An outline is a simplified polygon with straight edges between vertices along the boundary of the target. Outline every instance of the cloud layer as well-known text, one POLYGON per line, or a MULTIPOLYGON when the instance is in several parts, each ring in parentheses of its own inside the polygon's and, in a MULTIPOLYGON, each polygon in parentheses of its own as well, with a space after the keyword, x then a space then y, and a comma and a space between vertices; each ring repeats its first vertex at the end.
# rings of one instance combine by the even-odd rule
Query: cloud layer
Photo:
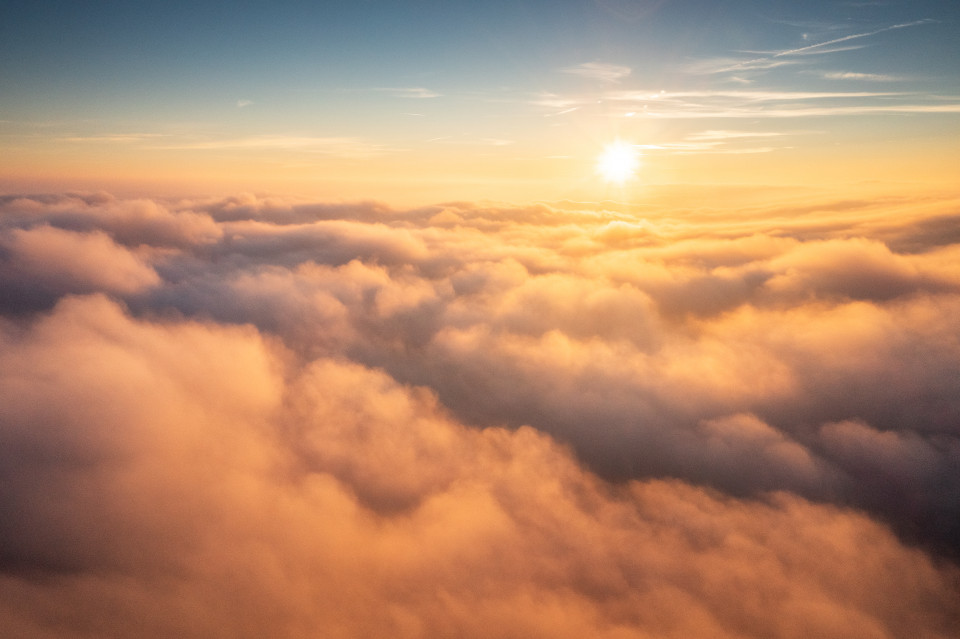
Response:
POLYGON ((367 636, 830 637, 949 637, 960 620, 956 558, 960 553, 960 256, 956 202, 933 199, 790 203, 728 211, 560 203, 522 207, 460 203, 402 211, 375 204, 317 204, 248 196, 206 201, 118 200, 106 194, 0 198, 0 510, 0 618, 16 637, 158 636, 367 636))

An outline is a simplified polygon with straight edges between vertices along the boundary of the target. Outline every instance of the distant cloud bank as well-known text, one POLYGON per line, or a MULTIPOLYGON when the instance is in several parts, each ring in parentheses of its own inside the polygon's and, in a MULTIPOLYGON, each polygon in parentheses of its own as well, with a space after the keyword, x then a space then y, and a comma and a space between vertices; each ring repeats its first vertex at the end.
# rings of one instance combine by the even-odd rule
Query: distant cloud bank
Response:
MULTIPOLYGON (((960 225, 956 201, 927 199, 816 201, 721 211, 556 203, 524 207, 463 202, 401 211, 377 203, 327 204, 245 195, 213 200, 124 200, 105 194, 0 197, 0 623, 12 637, 156 637, 317 636, 370 637, 951 637, 960 623, 960 225)), ((727 139, 738 131, 706 131, 702 139, 727 139)))

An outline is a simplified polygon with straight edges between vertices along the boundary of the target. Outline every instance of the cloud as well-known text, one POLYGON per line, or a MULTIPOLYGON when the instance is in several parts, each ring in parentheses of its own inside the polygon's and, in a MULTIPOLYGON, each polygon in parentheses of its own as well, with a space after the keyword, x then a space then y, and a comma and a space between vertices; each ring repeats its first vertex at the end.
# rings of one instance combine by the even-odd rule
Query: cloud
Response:
POLYGON ((752 58, 748 59, 737 57, 718 57, 695 61, 685 66, 686 72, 694 74, 716 74, 734 71, 740 72, 749 71, 761 71, 800 64, 799 60, 788 60, 768 58, 752 58))
POLYGON ((744 147, 735 145, 742 141, 751 141, 757 138, 772 138, 784 136, 789 134, 778 132, 754 132, 727 130, 709 130, 687 135, 683 141, 679 142, 645 145, 637 145, 641 149, 657 152, 662 152, 679 155, 710 154, 741 154, 774 152, 777 148, 772 146, 760 147, 744 147))
POLYGON ((904 78, 893 75, 843 71, 834 71, 830 72, 821 72, 821 77, 832 80, 851 80, 862 81, 885 82, 890 82, 903 80, 904 78))
POLYGON ((687 139, 698 141, 724 141, 736 139, 755 138, 777 137, 785 135, 784 133, 774 132, 730 131, 732 130, 708 130, 690 135, 687 139))
POLYGON ((164 134, 148 133, 124 133, 120 134, 114 134, 75 136, 61 138, 65 141, 80 143, 98 143, 102 142, 113 143, 133 143, 147 141, 165 136, 164 134))
MULTIPOLYGON (((846 35, 799 47, 767 51, 741 51, 740 53, 755 54, 750 57, 721 57, 699 60, 686 67, 687 72, 695 74, 720 74, 734 72, 766 71, 772 69, 801 64, 804 57, 826 55, 860 49, 868 45, 860 43, 850 44, 850 42, 867 38, 887 32, 935 23, 931 18, 901 23, 864 32, 846 35)), ((863 80, 869 79, 879 81, 886 76, 856 78, 863 80)), ((830 26, 827 30, 834 31, 842 27, 830 26)), ((810 36, 804 32, 802 39, 806 42, 810 36)), ((827 78, 831 79, 854 79, 852 78, 827 78)), ((890 76, 890 80, 899 79, 890 76)), ((874 74, 863 74, 869 76, 874 74)))
MULTIPOLYGON (((356 137, 281 135, 257 135, 238 138, 221 137, 173 136, 165 134, 139 134, 113 134, 65 137, 61 140, 76 143, 110 143, 137 144, 146 149, 183 150, 278 150, 356 158, 362 158, 384 154, 386 146, 356 137)), ((242 109, 254 102, 242 100, 236 105, 242 109)))
MULTIPOLYGON (((301 365, 250 326, 232 328, 199 321, 137 321, 104 297, 67 298, 25 332, 4 335, 0 354, 5 412, 2 458, 8 480, 1 498, 3 539, 0 613, 9 627, 31 636, 63 636, 64 630, 149 636, 233 636, 242 633, 300 635, 321 627, 349 636, 509 636, 516 632, 557 636, 788 636, 793 633, 823 636, 950 635, 958 611, 949 569, 900 544, 884 527, 857 513, 777 493, 760 502, 731 499, 677 481, 632 482, 615 489, 585 471, 555 442, 532 429, 468 429, 445 414, 430 391, 400 385, 385 373, 343 360, 322 358, 301 365)), ((715 438, 777 448, 777 436, 747 416, 703 426, 715 438)))
POLYGON ((359 138, 273 135, 260 135, 250 137, 192 141, 173 142, 153 148, 171 149, 214 150, 228 149, 241 150, 250 149, 254 150, 271 149, 290 150, 336 156, 353 157, 367 157, 381 154, 384 147, 359 138))
POLYGON ((733 90, 713 90, 709 91, 664 91, 654 92, 632 91, 613 92, 606 95, 606 99, 624 101, 675 101, 683 99, 714 98, 741 100, 745 102, 782 102, 830 99, 884 98, 905 95, 897 92, 833 92, 791 91, 755 91, 733 90))
POLYGON ((236 104, 238 108, 243 108, 249 106, 253 104, 253 101, 246 99, 239 99, 236 104))
POLYGON ((840 46, 818 47, 806 49, 806 48, 800 51, 794 51, 791 55, 811 56, 816 55, 826 55, 828 54, 859 50, 867 47, 867 45, 844 45, 840 46))
POLYGON ((554 109, 560 109, 564 112, 577 109, 587 102, 587 98, 578 97, 574 98, 568 97, 564 97, 551 93, 542 93, 529 103, 534 105, 554 109))
POLYGON ((814 106, 788 106, 777 108, 768 108, 750 105, 734 106, 707 106, 693 105, 677 108, 645 109, 644 115, 652 118, 665 119, 756 119, 761 118, 766 119, 828 117, 886 114, 937 114, 960 113, 960 104, 907 104, 896 105, 814 106))
POLYGON ((104 231, 117 243, 133 248, 142 245, 161 247, 184 247, 201 245, 218 240, 222 234, 222 230, 207 213, 193 211, 188 208, 177 209, 171 205, 147 199, 119 200, 106 193, 37 197, 0 196, 0 210, 4 217, 5 226, 11 228, 30 228, 41 225, 79 232, 104 231))
MULTIPOLYGON (((722 210, 573 202, 519 206, 461 201, 400 211, 375 202, 329 204, 244 194, 207 200, 123 200, 104 194, 0 197, 0 515, 0 621, 21 636, 308 636, 318 627, 343 636, 596 636, 601 637, 950 636, 959 620, 960 416, 960 251, 954 227, 957 200, 920 198, 790 202, 722 210)), ((737 140, 736 130, 707 130, 703 142, 737 140)))
POLYGON ((607 113, 612 102, 638 116, 661 119, 757 119, 815 117, 833 117, 878 114, 940 114, 960 112, 960 106, 953 97, 891 91, 775 91, 740 89, 725 89, 682 91, 632 89, 628 90, 609 90, 592 97, 581 95, 562 96, 553 94, 542 95, 531 103, 554 112, 558 109, 591 108, 607 113))
POLYGON ((589 62, 561 69, 562 73, 572 74, 606 83, 615 84, 631 74, 631 69, 625 66, 605 63, 593 62, 589 62))
MULTIPOLYGON (((716 72, 771 68, 769 65, 773 64, 775 59, 784 57, 827 54, 842 51, 850 50, 851 46, 841 44, 854 40, 871 37, 878 34, 896 30, 934 23, 933 19, 924 19, 915 21, 897 24, 865 32, 850 34, 840 37, 800 47, 770 52, 765 56, 736 62, 728 67, 713 70, 716 72)), ((858 48, 855 44, 852 48, 858 48)))
POLYGON ((376 90, 388 93, 395 97, 415 99, 425 99, 441 97, 440 93, 421 87, 405 87, 395 88, 379 88, 376 90))
POLYGON ((44 226, 31 229, 13 229, 0 236, 0 291, 4 291, 2 309, 13 313, 33 306, 50 304, 60 296, 69 293, 91 293, 99 291, 122 294, 134 293, 159 283, 160 278, 143 257, 115 243, 101 230, 86 235, 44 226))
POLYGON ((434 138, 426 141, 436 143, 481 146, 508 146, 514 144, 514 140, 498 138, 482 137, 454 136, 442 136, 444 137, 434 138))
POLYGON ((931 19, 923 19, 889 26, 867 32, 852 34, 803 47, 780 51, 774 54, 774 57, 786 56, 806 53, 818 50, 822 48, 856 39, 864 38, 890 31, 917 26, 934 23, 935 21, 931 19))

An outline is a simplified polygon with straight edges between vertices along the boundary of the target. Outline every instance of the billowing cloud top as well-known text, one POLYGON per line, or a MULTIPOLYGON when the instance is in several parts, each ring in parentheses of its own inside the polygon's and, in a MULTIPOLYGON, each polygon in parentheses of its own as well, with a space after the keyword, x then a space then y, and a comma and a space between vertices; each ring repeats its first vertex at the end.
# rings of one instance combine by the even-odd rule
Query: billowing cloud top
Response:
POLYGON ((955 201, 927 199, 798 203, 736 212, 561 203, 519 207, 458 203, 402 211, 375 204, 315 204, 249 196, 187 201, 122 200, 100 194, 0 198, 0 623, 12 637, 313 637, 950 637, 960 623, 960 321, 960 224, 955 201))

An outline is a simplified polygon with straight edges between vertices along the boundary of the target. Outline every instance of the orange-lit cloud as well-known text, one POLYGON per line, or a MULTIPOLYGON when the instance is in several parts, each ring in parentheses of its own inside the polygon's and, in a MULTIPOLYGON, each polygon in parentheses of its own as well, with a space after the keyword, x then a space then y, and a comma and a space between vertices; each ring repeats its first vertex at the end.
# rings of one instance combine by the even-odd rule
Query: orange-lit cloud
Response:
POLYGON ((871 637, 950 637, 960 620, 958 502, 960 455, 960 295, 954 200, 809 202, 729 211, 564 204, 523 206, 461 203, 399 211, 377 203, 317 204, 242 195, 222 200, 126 201, 102 194, 0 198, 0 407, 0 602, 0 619, 14 636, 324 636, 871 637))
POLYGON ((116 244, 109 236, 99 230, 88 233, 77 233, 46 226, 29 229, 12 229, 0 236, 0 249, 4 258, 0 268, 0 284, 5 290, 6 303, 2 306, 17 305, 21 298, 33 297, 48 304, 66 293, 90 293, 101 291, 119 294, 129 294, 160 283, 160 279, 152 268, 133 252, 116 244))

